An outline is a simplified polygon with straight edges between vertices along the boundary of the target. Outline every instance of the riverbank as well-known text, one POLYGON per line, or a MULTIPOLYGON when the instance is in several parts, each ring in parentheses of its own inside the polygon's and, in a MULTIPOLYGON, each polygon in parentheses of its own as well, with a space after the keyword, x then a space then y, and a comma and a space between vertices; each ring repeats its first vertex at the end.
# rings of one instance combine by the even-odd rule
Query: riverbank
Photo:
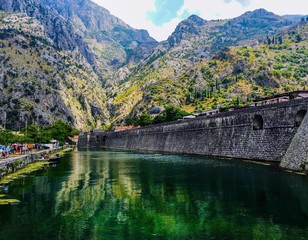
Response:
POLYGON ((51 156, 57 154, 62 154, 66 151, 68 151, 72 150, 72 148, 68 148, 64 147, 66 148, 54 149, 49 149, 36 152, 34 152, 16 157, 0 160, 0 178, 6 175, 16 172, 16 171, 21 169, 32 163, 34 163, 36 159, 39 159, 42 154, 49 153, 51 156))

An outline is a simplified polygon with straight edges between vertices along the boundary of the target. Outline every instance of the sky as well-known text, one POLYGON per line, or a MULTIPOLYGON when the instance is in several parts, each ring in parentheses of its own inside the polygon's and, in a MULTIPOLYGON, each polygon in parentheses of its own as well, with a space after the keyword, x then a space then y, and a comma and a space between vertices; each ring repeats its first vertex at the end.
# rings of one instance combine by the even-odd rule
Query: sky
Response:
POLYGON ((247 11, 252 11, 256 9, 263 8, 274 13, 279 15, 290 14, 308 14, 308 0, 91 0, 109 10, 111 14, 121 19, 132 27, 138 29, 146 29, 152 37, 159 41, 166 40, 175 29, 178 23, 193 14, 195 14, 207 20, 233 18, 239 16, 247 11))

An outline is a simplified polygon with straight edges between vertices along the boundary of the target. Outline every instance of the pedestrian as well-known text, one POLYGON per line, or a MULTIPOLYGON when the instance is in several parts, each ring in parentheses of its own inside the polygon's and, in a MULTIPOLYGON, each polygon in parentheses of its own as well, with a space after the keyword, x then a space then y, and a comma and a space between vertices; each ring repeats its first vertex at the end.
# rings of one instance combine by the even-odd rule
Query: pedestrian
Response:
POLYGON ((4 149, 0 149, 2 150, 1 154, 2 158, 5 158, 6 157, 5 150, 4 149))
POLYGON ((6 152, 6 157, 8 158, 10 154, 11 149, 10 148, 8 145, 5 150, 6 152))

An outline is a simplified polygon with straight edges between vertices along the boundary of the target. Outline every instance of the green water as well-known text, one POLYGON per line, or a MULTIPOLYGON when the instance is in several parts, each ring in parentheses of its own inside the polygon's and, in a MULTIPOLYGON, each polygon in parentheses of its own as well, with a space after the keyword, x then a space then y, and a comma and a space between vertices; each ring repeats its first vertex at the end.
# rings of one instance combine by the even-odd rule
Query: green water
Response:
POLYGON ((7 194, 7 198, 17 198, 21 204, 0 206, 0 239, 32 239, 65 239, 69 240, 84 239, 88 240, 97 239, 255 239, 308 239, 308 177, 285 172, 274 166, 265 166, 234 160, 220 160, 204 157, 164 155, 95 151, 80 152, 75 151, 65 156, 58 165, 43 169, 26 176, 0 188, 0 194, 7 194))

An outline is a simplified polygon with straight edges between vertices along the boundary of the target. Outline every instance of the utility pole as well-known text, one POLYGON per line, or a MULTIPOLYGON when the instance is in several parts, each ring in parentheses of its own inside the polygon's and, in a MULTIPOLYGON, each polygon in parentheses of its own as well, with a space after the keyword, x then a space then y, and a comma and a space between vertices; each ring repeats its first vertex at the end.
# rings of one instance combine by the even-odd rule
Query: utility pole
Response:
POLYGON ((6 111, 4 111, 4 130, 6 130, 6 127, 7 115, 6 111))
POLYGON ((26 121, 25 128, 25 132, 27 135, 27 131, 28 119, 26 115, 25 121, 26 121))

